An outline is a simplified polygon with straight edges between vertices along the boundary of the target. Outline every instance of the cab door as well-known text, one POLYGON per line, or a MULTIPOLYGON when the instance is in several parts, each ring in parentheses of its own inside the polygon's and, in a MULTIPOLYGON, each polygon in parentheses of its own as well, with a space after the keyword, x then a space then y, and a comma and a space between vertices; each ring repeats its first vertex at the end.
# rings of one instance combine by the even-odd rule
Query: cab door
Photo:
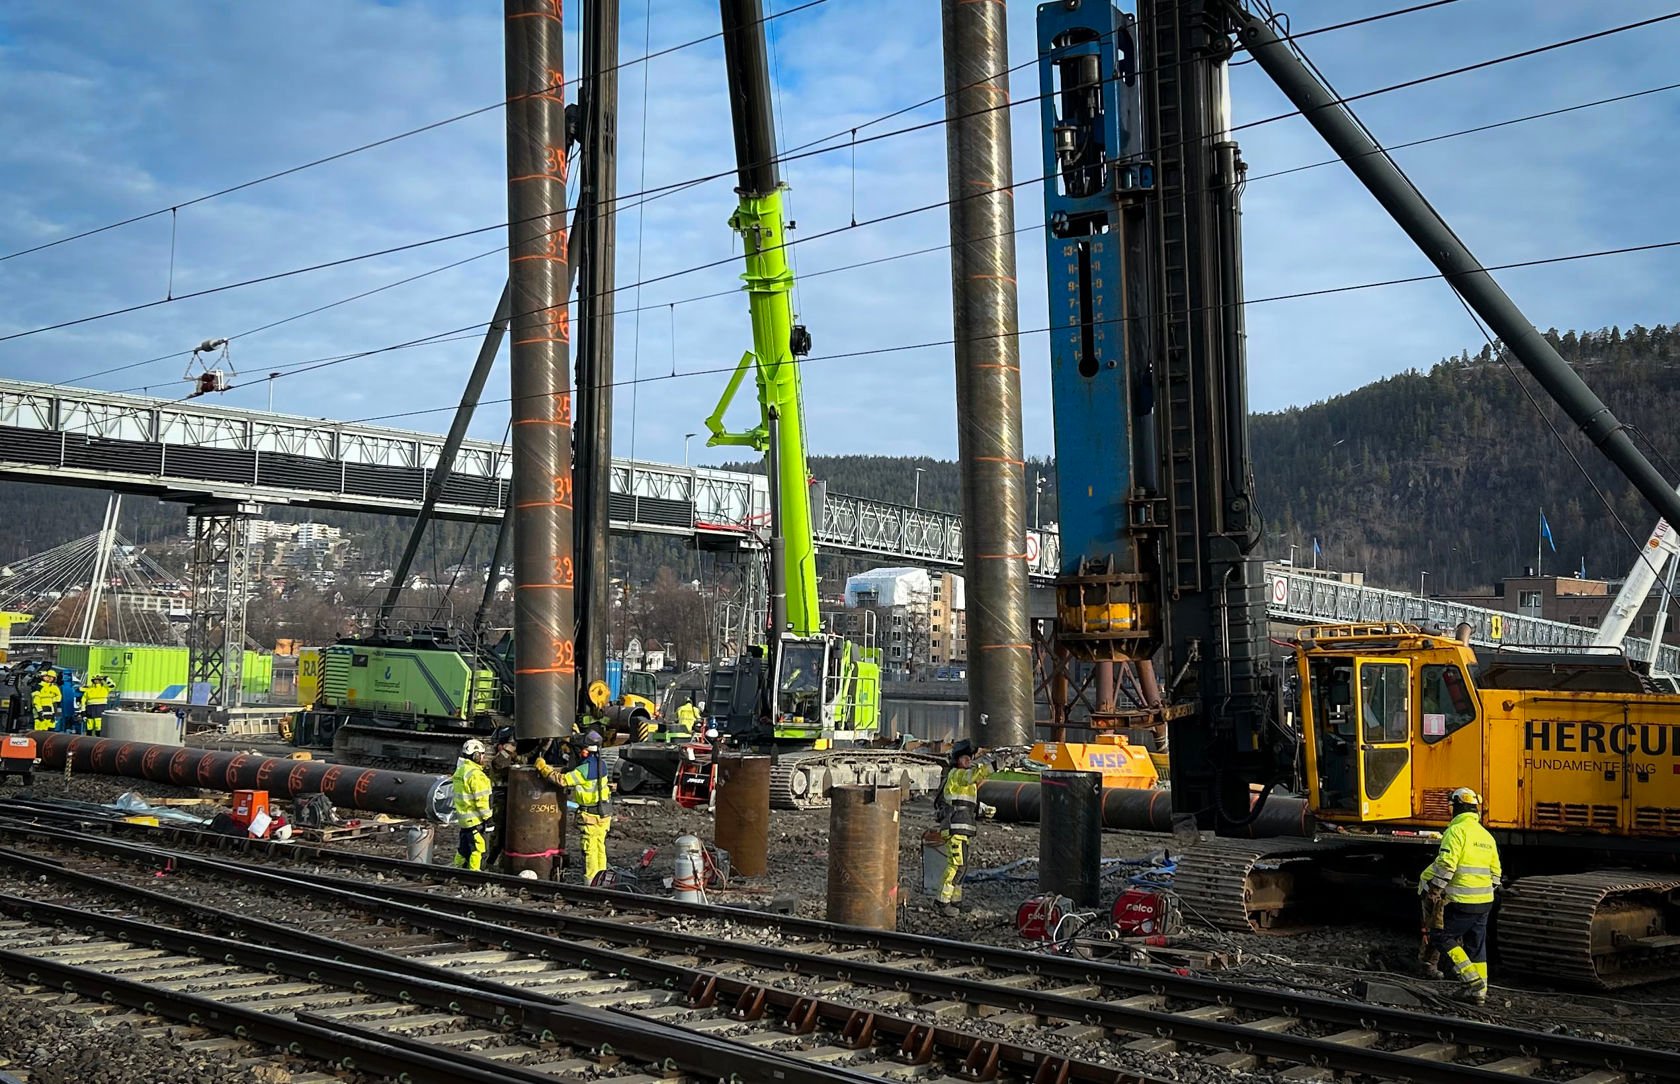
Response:
POLYGON ((1412 677, 1410 664, 1404 661, 1362 659, 1357 661, 1357 699, 1359 715, 1358 777, 1360 819, 1375 821, 1403 819, 1412 817, 1411 704, 1412 677))

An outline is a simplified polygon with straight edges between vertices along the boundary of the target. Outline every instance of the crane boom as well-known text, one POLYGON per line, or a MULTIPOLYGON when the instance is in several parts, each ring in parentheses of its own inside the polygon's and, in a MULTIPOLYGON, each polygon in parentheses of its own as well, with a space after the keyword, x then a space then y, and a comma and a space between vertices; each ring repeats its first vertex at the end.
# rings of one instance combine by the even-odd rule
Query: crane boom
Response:
MULTIPOLYGON (((1614 647, 1622 645, 1632 625, 1667 563, 1680 552, 1680 538, 1666 520, 1659 519, 1627 576, 1594 639, 1595 645, 1614 647)), ((1660 646, 1660 633, 1652 636, 1652 662, 1660 646)), ((1667 609, 1666 597, 1662 608, 1667 609)))
POLYGON ((787 257, 782 185, 778 170, 761 0, 720 0, 738 172, 738 205, 729 223, 742 239, 745 261, 744 281, 751 315, 753 348, 743 355, 713 413, 706 420, 709 446, 745 446, 768 455, 772 501, 772 534, 781 540, 783 568, 771 570, 786 598, 786 627, 773 630, 807 636, 820 632, 816 570, 798 357, 810 351, 810 335, 795 319, 792 301, 794 275, 787 257), (759 424, 743 431, 728 431, 723 418, 748 372, 754 376, 760 410, 759 424))

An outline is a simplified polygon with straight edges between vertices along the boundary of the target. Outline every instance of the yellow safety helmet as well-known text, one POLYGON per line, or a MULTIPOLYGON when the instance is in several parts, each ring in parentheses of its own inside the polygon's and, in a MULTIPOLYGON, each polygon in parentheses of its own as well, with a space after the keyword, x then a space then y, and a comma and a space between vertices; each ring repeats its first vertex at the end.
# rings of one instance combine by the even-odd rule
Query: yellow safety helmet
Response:
POLYGON ((1451 804, 1479 808, 1481 800, 1477 793, 1470 787, 1461 787, 1451 793, 1450 798, 1451 804))

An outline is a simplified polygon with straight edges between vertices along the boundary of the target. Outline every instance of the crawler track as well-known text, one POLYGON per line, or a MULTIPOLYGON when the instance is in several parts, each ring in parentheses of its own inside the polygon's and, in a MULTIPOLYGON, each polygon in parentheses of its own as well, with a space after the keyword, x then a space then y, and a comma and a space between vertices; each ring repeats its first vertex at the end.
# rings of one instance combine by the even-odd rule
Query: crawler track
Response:
POLYGON ((319 850, 257 846, 237 859, 194 852, 190 835, 146 832, 146 847, 42 826, 27 828, 5 827, 0 864, 122 896, 125 907, 159 866, 171 867, 172 900, 241 888, 288 912, 288 925, 273 931, 244 918, 238 935, 255 942, 304 929, 335 944, 355 944, 367 936, 420 939, 400 947, 405 970, 440 952, 465 953, 444 975, 452 981, 508 988, 509 974, 479 973, 477 960, 493 968, 553 968, 567 974, 572 1000, 764 1049, 779 1034, 801 1064, 880 1074, 908 1062, 970 1079, 1139 1080, 1169 1069, 1175 1056, 1236 1069, 1330 1071, 1387 1080, 1440 1081, 1510 1080, 1512 1074, 1557 1080, 1680 1080, 1680 1055, 1131 968, 901 934, 850 929, 805 919, 444 870, 319 850))

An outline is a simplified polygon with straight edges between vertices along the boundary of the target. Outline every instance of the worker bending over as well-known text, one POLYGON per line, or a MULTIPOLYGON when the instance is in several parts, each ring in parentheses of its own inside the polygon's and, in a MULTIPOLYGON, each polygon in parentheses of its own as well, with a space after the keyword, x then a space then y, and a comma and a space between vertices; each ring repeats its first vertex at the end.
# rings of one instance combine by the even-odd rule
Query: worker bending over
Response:
POLYGON ((977 833, 980 814, 978 787, 993 773, 990 766, 974 764, 974 750, 971 742, 963 740, 956 743, 950 752, 950 763, 940 791, 942 834, 948 860, 941 882, 939 901, 948 912, 955 911, 962 898, 961 880, 966 864, 967 841, 977 833))
MULTIPOLYGON (((491 781, 491 824, 507 824, 508 771, 519 762, 516 738, 513 726, 503 726, 493 731, 489 744, 489 756, 486 772, 491 781)), ((487 868, 494 869, 501 856, 505 840, 504 834, 495 834, 488 842, 488 850, 483 861, 487 868)))
POLYGON ((1420 874, 1419 893, 1433 903, 1443 901, 1441 924, 1430 932, 1436 951, 1450 961, 1461 986, 1462 999, 1479 1004, 1485 1003, 1488 994, 1487 933, 1496 890, 1503 873, 1495 839, 1479 822, 1480 797, 1469 787, 1460 787, 1450 795, 1453 816, 1441 838, 1436 859, 1420 874))
POLYGON ((539 773, 550 782, 570 789, 572 801, 578 806, 580 830, 585 863, 584 872, 585 884, 591 884, 607 867, 606 839, 611 826, 610 784, 603 766, 600 751, 603 738, 600 732, 592 729, 585 736, 583 754, 577 766, 569 771, 562 771, 549 765, 539 756, 535 765, 539 773))
POLYGON ((680 735, 684 737, 698 737, 701 732, 699 728, 701 717, 701 712, 695 701, 695 697, 691 694, 688 700, 678 707, 676 714, 676 719, 680 735))
POLYGON ((492 782, 484 767, 490 757, 489 748, 479 738, 469 738, 462 746, 452 781, 454 816, 460 832, 454 866, 476 871, 482 869, 489 836, 494 832, 492 798, 492 782))

